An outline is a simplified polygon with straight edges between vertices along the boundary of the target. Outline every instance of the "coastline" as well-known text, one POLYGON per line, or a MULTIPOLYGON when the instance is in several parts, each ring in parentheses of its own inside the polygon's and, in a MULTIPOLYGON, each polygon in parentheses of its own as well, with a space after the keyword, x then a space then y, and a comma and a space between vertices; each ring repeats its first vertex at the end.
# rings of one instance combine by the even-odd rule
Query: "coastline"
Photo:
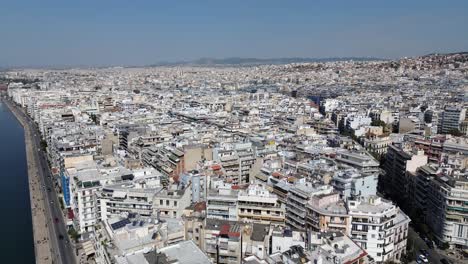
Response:
POLYGON ((2 98, 1 101, 7 106, 8 110, 12 113, 23 128, 25 140, 26 156, 28 176, 29 194, 31 208, 32 226, 34 242, 34 248, 36 263, 41 264, 46 264, 53 263, 48 224, 45 209, 45 201, 43 193, 41 189, 41 183, 38 172, 38 168, 34 156, 34 149, 32 141, 32 132, 26 120, 22 118, 15 106, 12 106, 10 101, 2 98))

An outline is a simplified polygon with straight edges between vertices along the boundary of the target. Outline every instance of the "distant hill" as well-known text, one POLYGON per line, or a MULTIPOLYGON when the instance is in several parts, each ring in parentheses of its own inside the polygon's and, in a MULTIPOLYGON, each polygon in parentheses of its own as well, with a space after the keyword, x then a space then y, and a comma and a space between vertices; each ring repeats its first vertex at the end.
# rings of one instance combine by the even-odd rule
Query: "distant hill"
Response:
POLYGON ((369 57, 352 57, 320 58, 304 58, 300 57, 288 58, 268 58, 264 59, 258 58, 251 58, 232 57, 228 58, 219 59, 213 58, 201 58, 197 60, 190 61, 170 62, 160 62, 149 66, 157 66, 180 65, 254 65, 277 64, 302 63, 315 62, 322 62, 345 61, 351 60, 356 61, 368 61, 385 60, 385 59, 369 57))

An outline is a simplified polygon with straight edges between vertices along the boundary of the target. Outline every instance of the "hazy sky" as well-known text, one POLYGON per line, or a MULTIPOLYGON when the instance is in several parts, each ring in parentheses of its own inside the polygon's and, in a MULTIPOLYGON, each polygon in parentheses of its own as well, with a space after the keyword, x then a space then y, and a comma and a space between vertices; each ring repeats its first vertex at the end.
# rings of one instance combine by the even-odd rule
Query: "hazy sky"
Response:
POLYGON ((201 0, 183 1, 92 0, 57 1, 39 0, 4 0, 0 5, 0 66, 53 65, 139 65, 165 61, 189 60, 204 57, 255 57, 262 58, 285 57, 321 57, 368 56, 390 58, 421 55, 434 52, 468 51, 468 0, 452 1, 373 0, 369 1, 350 0, 340 1, 283 1, 268 0, 206 1, 201 0))

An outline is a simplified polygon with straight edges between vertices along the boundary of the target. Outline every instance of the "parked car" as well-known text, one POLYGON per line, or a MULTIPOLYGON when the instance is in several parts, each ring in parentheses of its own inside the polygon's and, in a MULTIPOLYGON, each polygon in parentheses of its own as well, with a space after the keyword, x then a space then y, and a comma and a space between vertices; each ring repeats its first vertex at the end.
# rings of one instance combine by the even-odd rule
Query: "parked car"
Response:
POLYGON ((420 251, 424 256, 428 257, 429 256, 429 252, 427 250, 423 249, 420 250, 420 251))
POLYGON ((422 261, 424 263, 428 263, 428 261, 427 257, 422 254, 418 256, 418 259, 422 261))

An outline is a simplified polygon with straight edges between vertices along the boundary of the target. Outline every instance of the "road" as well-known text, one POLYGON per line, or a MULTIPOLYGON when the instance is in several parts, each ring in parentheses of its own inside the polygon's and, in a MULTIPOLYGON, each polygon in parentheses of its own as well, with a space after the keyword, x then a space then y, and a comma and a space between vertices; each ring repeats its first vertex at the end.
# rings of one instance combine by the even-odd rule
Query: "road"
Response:
MULTIPOLYGON (((41 149, 40 144, 41 140, 38 127, 32 120, 32 119, 23 112, 23 110, 13 105, 17 110, 19 114, 26 120, 33 137, 32 141, 34 152, 36 163, 41 165, 38 169, 42 186, 41 186, 46 202, 45 206, 48 219, 50 224, 48 225, 51 239, 54 257, 55 261, 59 263, 71 264, 76 263, 75 250, 70 242, 60 206, 59 198, 55 190, 53 176, 48 165, 45 153, 41 149)), ((11 106, 14 103, 9 102, 11 106)))
MULTIPOLYGON (((410 227, 408 236, 412 238, 413 247, 415 250, 416 256, 421 255, 420 251, 421 249, 425 249, 428 251, 429 255, 428 257, 429 263, 436 264, 441 263, 440 259, 444 257, 440 255, 435 248, 431 249, 429 249, 427 245, 423 239, 410 227)), ((416 263, 415 259, 412 263, 416 263)))

